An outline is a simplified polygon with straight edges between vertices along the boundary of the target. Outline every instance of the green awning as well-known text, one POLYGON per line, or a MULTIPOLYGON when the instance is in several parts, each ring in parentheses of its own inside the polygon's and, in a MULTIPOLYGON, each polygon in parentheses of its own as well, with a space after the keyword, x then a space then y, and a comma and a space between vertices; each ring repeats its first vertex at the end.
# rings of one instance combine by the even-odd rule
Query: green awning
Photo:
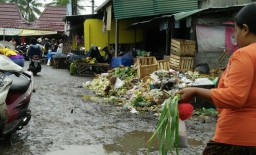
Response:
POLYGON ((113 0, 114 15, 116 19, 134 18, 137 17, 153 16, 157 15, 170 14, 198 9, 198 0, 113 0))

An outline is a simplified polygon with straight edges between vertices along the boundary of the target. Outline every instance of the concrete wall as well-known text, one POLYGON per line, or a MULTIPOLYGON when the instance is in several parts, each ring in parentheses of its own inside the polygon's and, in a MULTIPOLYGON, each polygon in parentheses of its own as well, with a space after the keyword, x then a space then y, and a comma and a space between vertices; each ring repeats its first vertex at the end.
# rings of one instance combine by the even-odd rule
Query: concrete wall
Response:
MULTIPOLYGON (((115 22, 116 21, 112 20, 111 27, 111 31, 106 31, 104 34, 102 31, 102 20, 98 19, 89 19, 84 21, 84 36, 85 50, 89 50, 92 44, 98 46, 102 48, 110 44, 114 44, 115 42, 115 22)), ((143 40, 143 31, 141 30, 136 30, 136 37, 135 35, 135 31, 132 29, 126 29, 135 21, 131 20, 120 20, 119 23, 119 44, 134 44, 136 39, 136 43, 144 41, 143 40)))
POLYGON ((221 56, 224 53, 222 52, 206 52, 208 53, 204 52, 206 53, 196 53, 195 57, 195 61, 194 65, 200 64, 202 63, 206 63, 208 64, 210 68, 222 67, 226 66, 227 62, 228 62, 229 56, 228 56, 224 59, 223 63, 220 64, 218 61, 221 56))
POLYGON ((256 0, 202 0, 201 2, 201 6, 199 6, 200 8, 215 7, 223 7, 236 5, 249 3, 254 1, 256 0))

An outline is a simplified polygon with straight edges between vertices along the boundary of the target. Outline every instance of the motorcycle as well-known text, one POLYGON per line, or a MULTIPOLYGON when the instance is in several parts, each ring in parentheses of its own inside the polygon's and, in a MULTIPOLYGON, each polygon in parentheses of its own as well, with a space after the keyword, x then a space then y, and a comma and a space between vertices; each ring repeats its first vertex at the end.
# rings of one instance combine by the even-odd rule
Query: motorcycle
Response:
POLYGON ((29 71, 31 71, 35 77, 37 74, 37 73, 41 71, 41 61, 38 55, 34 55, 31 60, 30 64, 29 65, 29 71))
POLYGON ((29 57, 27 55, 27 51, 29 46, 28 46, 25 44, 21 45, 16 46, 16 49, 15 50, 19 52, 17 53, 21 53, 19 54, 23 55, 24 58, 27 62, 29 59, 29 57))
POLYGON ((0 141, 2 145, 8 143, 6 144, 12 145, 12 134, 26 126, 30 120, 31 116, 31 111, 29 108, 29 104, 30 100, 33 90, 33 75, 29 72, 25 71, 19 66, 14 63, 8 58, 0 54, 0 141))

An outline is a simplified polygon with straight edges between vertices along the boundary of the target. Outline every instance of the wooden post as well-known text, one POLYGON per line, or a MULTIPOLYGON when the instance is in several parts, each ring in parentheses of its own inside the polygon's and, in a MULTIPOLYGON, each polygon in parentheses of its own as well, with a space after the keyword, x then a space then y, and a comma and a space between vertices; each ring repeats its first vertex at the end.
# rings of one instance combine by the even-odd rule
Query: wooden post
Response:
POLYGON ((117 57, 118 50, 119 36, 119 22, 117 18, 116 20, 115 33, 115 57, 117 57))

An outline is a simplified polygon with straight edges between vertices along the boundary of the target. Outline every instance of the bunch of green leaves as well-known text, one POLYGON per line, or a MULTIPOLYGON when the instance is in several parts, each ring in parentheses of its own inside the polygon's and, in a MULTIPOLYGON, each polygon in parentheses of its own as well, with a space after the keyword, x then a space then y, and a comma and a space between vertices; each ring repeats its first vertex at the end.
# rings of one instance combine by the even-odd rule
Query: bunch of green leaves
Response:
POLYGON ((131 99, 131 105, 137 107, 142 107, 147 106, 147 105, 146 101, 144 97, 140 95, 137 95, 131 99))
POLYGON ((137 74, 136 70, 131 67, 117 67, 119 68, 115 68, 113 74, 114 75, 118 77, 122 80, 126 78, 127 77, 133 77, 137 75, 137 74))
POLYGON ((175 147, 176 149, 176 153, 179 154, 178 149, 179 137, 178 132, 179 134, 179 122, 178 103, 180 96, 178 95, 171 97, 165 101, 165 103, 162 111, 155 131, 151 137, 148 141, 148 144, 149 152, 152 145, 153 140, 157 134, 158 134, 160 142, 160 154, 165 155, 167 155, 168 151, 172 151, 175 147))

